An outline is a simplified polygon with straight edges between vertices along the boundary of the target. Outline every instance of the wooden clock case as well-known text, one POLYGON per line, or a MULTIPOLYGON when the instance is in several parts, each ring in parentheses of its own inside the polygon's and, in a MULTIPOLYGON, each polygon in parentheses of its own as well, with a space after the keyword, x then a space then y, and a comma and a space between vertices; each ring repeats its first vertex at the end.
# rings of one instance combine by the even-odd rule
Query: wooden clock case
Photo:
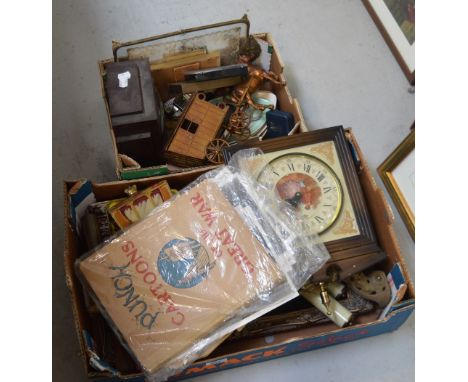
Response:
POLYGON ((325 243, 331 257, 327 265, 314 275, 313 280, 318 281, 330 280, 332 278, 344 279, 355 273, 367 268, 384 259, 385 255, 379 247, 373 227, 372 220, 368 211, 358 176, 359 164, 354 161, 352 145, 346 136, 345 129, 341 126, 327 128, 263 141, 247 141, 240 147, 235 146, 227 150, 225 160, 229 160, 233 153, 241 148, 259 148, 265 153, 269 153, 324 142, 333 142, 335 146, 347 187, 359 231, 357 235, 325 243))

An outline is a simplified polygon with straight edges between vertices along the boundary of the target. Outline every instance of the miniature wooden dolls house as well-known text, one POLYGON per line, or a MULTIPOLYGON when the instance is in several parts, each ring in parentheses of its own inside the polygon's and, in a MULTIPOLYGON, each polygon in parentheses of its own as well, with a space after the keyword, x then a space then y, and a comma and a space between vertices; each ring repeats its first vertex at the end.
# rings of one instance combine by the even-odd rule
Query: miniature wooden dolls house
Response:
POLYGON ((171 138, 166 146, 165 156, 168 161, 178 166, 185 167, 198 166, 206 162, 206 151, 211 142, 216 139, 220 132, 221 127, 228 111, 228 107, 224 104, 214 105, 205 100, 205 94, 198 93, 193 96, 190 104, 186 109, 185 113, 181 117, 177 126, 171 138))

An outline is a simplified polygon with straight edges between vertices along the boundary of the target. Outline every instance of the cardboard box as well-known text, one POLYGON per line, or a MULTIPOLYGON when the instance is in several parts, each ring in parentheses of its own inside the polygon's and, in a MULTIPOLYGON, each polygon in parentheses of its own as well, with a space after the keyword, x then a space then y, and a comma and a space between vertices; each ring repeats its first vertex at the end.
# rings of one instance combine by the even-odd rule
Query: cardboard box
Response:
MULTIPOLYGON (((118 156, 116 137, 112 126, 109 105, 107 100, 105 84, 105 64, 116 61, 117 57, 116 50, 122 47, 128 47, 136 45, 142 42, 153 42, 169 36, 179 35, 192 32, 196 30, 207 30, 207 34, 221 25, 228 24, 243 23, 247 25, 247 33, 249 26, 248 20, 245 15, 244 18, 238 20, 190 29, 147 38, 125 43, 114 42, 114 59, 103 59, 98 62, 101 81, 101 90, 105 105, 112 142, 116 172, 118 179, 134 179, 168 174, 168 170, 166 166, 155 166, 137 169, 128 168, 124 168, 118 156)), ((276 95, 279 108, 284 111, 292 113, 294 117, 294 123, 300 122, 299 128, 297 132, 304 132, 308 130, 305 124, 301 109, 297 100, 291 96, 290 92, 287 86, 279 86, 265 81, 263 89, 273 91, 276 95)), ((257 38, 267 42, 272 51, 271 57, 270 70, 279 75, 281 80, 285 80, 283 75, 284 65, 278 50, 270 33, 261 33, 253 35, 257 38)), ((128 58, 124 56, 118 60, 124 60, 128 58)))
MULTIPOLYGON (((223 343, 206 358, 198 361, 171 379, 177 380, 268 360, 284 356, 377 335, 395 330, 402 325, 414 310, 415 303, 414 288, 400 251, 392 225, 394 220, 393 213, 382 191, 376 184, 351 131, 348 131, 348 138, 352 142, 363 167, 359 177, 373 221, 375 230, 382 248, 388 254, 383 268, 388 273, 395 264, 399 263, 408 285, 404 298, 392 308, 385 318, 379 320, 374 313, 358 317, 356 324, 342 329, 331 323, 319 325, 304 329, 293 330, 268 337, 268 344, 264 337, 256 338, 247 338, 231 343, 223 343)), ((112 342, 109 346, 114 347, 119 363, 119 370, 113 371, 105 370, 105 364, 99 362, 91 356, 92 338, 98 348, 102 345, 99 341, 99 332, 93 319, 85 310, 85 303, 81 285, 77 279, 74 270, 74 262, 80 254, 80 245, 67 218, 68 204, 68 192, 75 182, 65 182, 66 236, 65 265, 67 284, 71 294, 76 328, 88 378, 104 378, 108 381, 144 381, 144 377, 130 358, 121 347, 116 338, 109 337, 112 342), (98 372, 96 368, 104 369, 98 372)), ((91 185, 97 201, 123 197, 125 188, 134 183, 141 189, 159 180, 167 180, 172 188, 181 188, 201 175, 207 169, 197 169, 189 172, 133 181, 120 181, 91 185)))
MULTIPOLYGON (((368 168, 361 152, 350 130, 348 135, 363 166, 359 177, 374 223, 374 227, 381 246, 388 255, 384 270, 388 272, 397 262, 401 266, 408 288, 402 301, 394 306, 384 319, 378 320, 375 313, 359 317, 356 324, 342 329, 331 323, 314 326, 306 329, 294 330, 269 336, 267 344, 265 337, 247 338, 230 343, 223 343, 207 357, 199 360, 170 380, 182 379, 264 361, 284 356, 377 335, 395 330, 402 325, 414 310, 414 289, 400 251, 392 225, 394 217, 382 190, 378 188, 368 168)), ((86 309, 87 299, 75 274, 74 262, 84 251, 84 244, 78 239, 68 218, 70 206, 68 192, 76 182, 65 182, 65 262, 66 282, 71 294, 73 312, 77 334, 86 371, 88 378, 109 381, 144 381, 144 376, 119 342, 99 313, 86 309), (114 369, 103 360, 97 357, 103 348, 112 350, 113 362, 119 370, 114 369)), ((168 174, 158 168, 144 168, 136 172, 122 168, 118 155, 115 137, 112 128, 103 79, 101 84, 112 141, 117 175, 120 180, 138 177, 143 179, 89 185, 98 201, 113 199, 125 196, 124 191, 129 185, 136 184, 140 190, 162 180, 167 180, 171 188, 179 189, 216 166, 204 166, 176 174, 168 174)), ((283 87, 267 83, 265 88, 274 92, 277 96, 280 109, 292 113, 295 121, 300 123, 298 133, 308 131, 297 99, 292 97, 287 86, 283 87)), ((272 36, 268 33, 254 35, 264 40, 272 48, 271 69, 285 80, 283 73, 284 65, 272 36)), ((113 44, 114 58, 99 61, 100 73, 104 76, 104 64, 115 60, 117 56, 117 49, 131 45, 134 42, 113 44)), ((180 32, 165 34, 173 37, 180 32)), ((241 19, 248 27, 248 20, 241 19)), ((207 29, 213 26, 200 27, 207 29)))

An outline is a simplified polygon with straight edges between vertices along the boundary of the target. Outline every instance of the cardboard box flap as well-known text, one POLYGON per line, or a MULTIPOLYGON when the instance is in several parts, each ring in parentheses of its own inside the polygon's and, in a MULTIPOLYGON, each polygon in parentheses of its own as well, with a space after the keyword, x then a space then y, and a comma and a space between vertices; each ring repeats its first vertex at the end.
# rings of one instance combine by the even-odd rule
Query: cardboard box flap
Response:
POLYGON ((383 192, 378 186, 366 162, 360 159, 364 157, 352 133, 352 129, 348 129, 347 137, 353 145, 361 165, 361 170, 359 177, 367 202, 368 207, 375 224, 373 224, 381 246, 388 256, 387 263, 400 263, 406 280, 408 281, 408 290, 407 295, 414 299, 414 287, 409 272, 401 254, 401 250, 393 227, 394 217, 391 207, 387 201, 383 192))
POLYGON ((85 350, 85 346, 82 335, 83 331, 83 325, 86 321, 86 318, 82 309, 83 304, 83 300, 79 293, 77 293, 77 288, 81 288, 74 272, 74 262, 75 258, 74 253, 74 249, 78 248, 78 241, 71 224, 69 220, 68 210, 69 206, 69 200, 68 195, 69 191, 76 181, 72 182, 64 182, 64 212, 65 226, 64 263, 66 284, 71 296, 72 313, 73 313, 75 328, 85 369, 88 373, 90 371, 88 363, 86 361, 85 350))
MULTIPOLYGON (((293 98, 288 87, 282 87, 279 85, 267 83, 266 82, 265 87, 271 87, 271 89, 277 96, 279 105, 281 105, 281 110, 293 113, 295 121, 299 121, 300 123, 299 131, 304 132, 308 131, 304 119, 299 103, 296 98, 293 98)), ((260 33, 258 34, 254 34, 255 37, 265 40, 272 48, 270 70, 279 75, 282 81, 286 81, 285 77, 283 74, 284 68, 284 64, 277 46, 270 33, 260 33)))

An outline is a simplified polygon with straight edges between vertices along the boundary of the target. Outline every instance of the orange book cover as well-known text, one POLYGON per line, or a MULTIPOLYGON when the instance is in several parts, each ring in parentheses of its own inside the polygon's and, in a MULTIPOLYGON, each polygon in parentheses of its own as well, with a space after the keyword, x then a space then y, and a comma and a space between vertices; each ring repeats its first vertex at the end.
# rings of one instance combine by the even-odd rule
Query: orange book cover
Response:
POLYGON ((234 315, 240 309, 267 295, 286 280, 276 263, 256 238, 217 185, 208 178, 164 205, 146 218, 130 227, 119 236, 78 263, 78 270, 125 343, 146 371, 152 373, 158 370, 168 361, 185 351, 199 339, 206 337, 234 315))

